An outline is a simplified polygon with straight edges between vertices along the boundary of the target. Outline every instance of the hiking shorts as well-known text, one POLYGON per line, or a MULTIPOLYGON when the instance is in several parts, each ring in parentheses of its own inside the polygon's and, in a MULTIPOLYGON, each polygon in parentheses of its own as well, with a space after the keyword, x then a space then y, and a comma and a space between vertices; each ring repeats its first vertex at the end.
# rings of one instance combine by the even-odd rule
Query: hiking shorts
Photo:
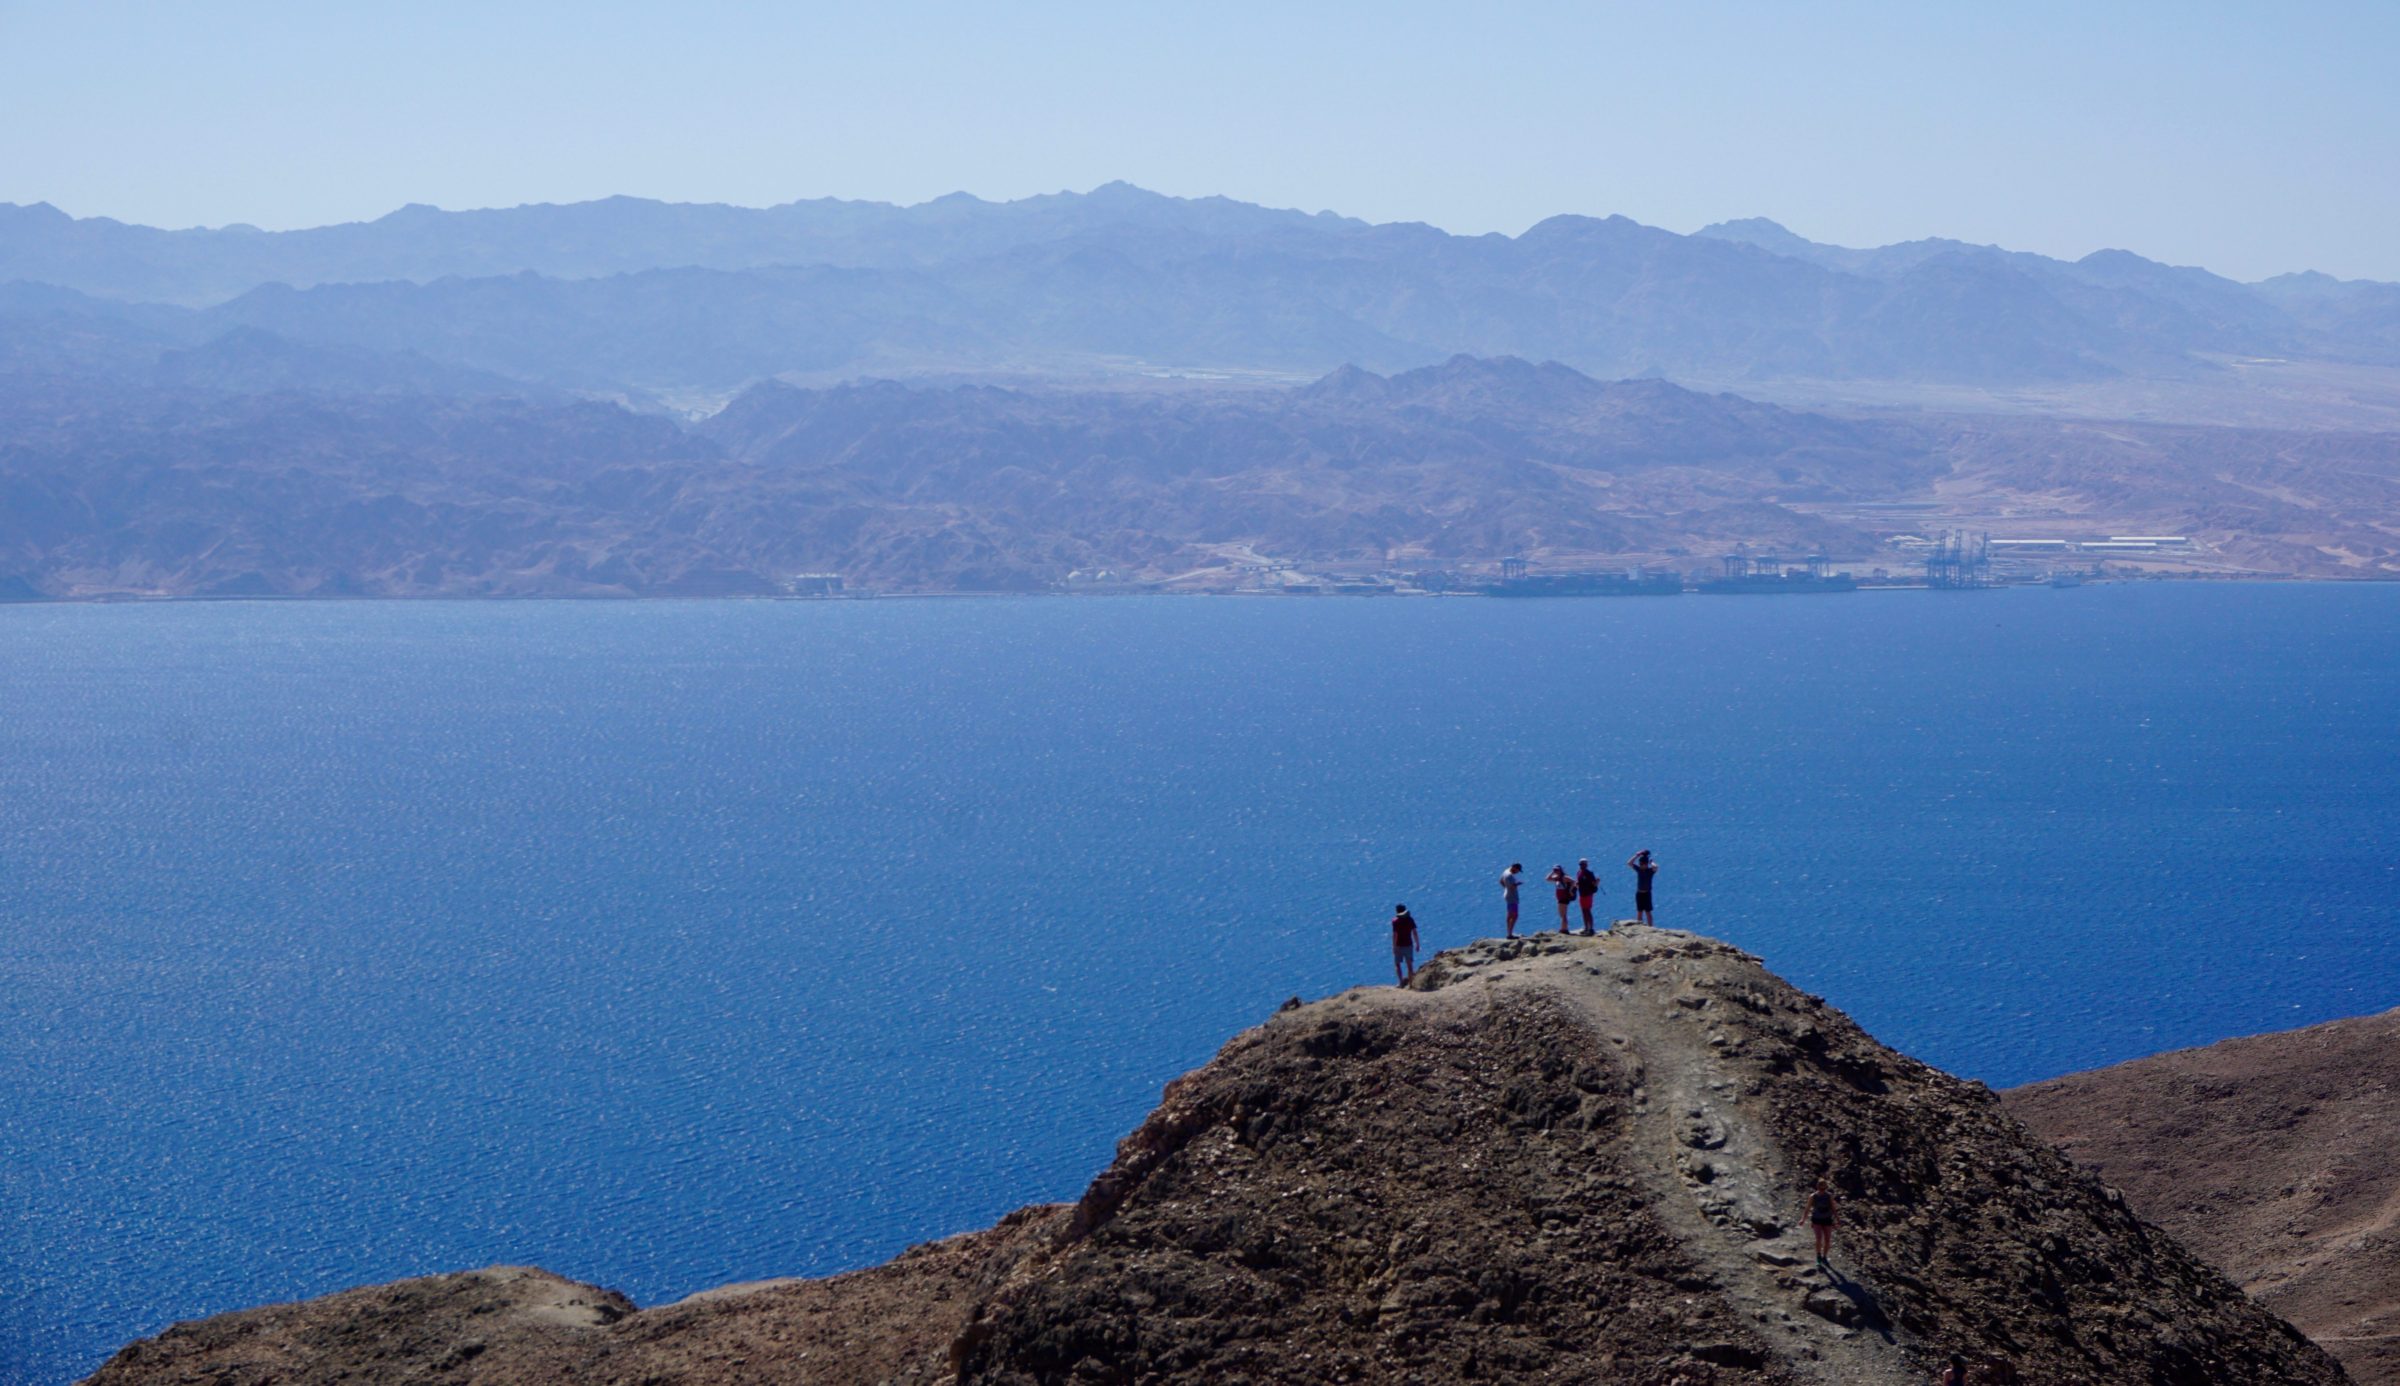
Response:
POLYGON ((1652 911, 1652 893, 1644 891, 1636 893, 1635 900, 1635 908, 1637 912, 1652 911))
POLYGON ((1392 950, 1395 963, 1413 969, 1415 965, 1415 945, 1395 942, 1392 950))

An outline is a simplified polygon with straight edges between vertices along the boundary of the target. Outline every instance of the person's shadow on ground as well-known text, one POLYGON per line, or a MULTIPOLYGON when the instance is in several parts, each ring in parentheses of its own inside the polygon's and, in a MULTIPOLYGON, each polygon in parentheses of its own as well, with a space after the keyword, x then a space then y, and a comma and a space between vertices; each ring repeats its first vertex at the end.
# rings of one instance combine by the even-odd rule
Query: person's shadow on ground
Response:
POLYGON ((1873 1293, 1862 1283, 1845 1275, 1828 1263, 1824 1268, 1831 1287, 1846 1298, 1855 1309, 1857 1325, 1874 1332, 1888 1344, 1896 1342, 1891 1323, 1873 1293))

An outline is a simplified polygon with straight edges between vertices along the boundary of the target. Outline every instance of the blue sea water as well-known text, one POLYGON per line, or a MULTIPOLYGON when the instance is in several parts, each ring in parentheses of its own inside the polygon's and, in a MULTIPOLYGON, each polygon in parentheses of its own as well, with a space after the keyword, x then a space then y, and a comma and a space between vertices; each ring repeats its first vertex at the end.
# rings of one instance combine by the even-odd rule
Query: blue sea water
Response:
POLYGON ((532 1262, 655 1302, 729 1280, 839 1270, 1079 1189, 1172 1078, 1286 998, 1388 979, 1383 919, 1405 899, 1437 947, 1498 931, 1497 870, 1593 858, 1623 913, 1633 847, 1660 854, 1660 922, 1728 937, 1918 1056, 1999 1086, 2180 1045, 2400 1005, 2400 587, 2148 585, 1979 593, 1559 602, 1139 600, 626 604, 257 604, 0 607, 0 1381, 62 1382, 172 1320, 437 1269, 532 1262))

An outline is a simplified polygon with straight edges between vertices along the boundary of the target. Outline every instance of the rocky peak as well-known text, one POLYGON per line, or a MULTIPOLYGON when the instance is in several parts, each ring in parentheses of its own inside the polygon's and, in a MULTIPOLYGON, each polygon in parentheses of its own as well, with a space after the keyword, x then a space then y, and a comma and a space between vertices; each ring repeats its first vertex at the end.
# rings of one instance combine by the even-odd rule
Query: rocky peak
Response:
MULTIPOLYGON (((543 1337, 538 1351, 490 1340, 446 1381, 949 1380, 1014 1383, 1237 1380, 1923 1383, 1951 1351, 1982 1365, 1978 1380, 2107 1383, 2342 1382, 2340 1367, 2011 1119, 1991 1093, 1884 1048, 1822 999, 1800 993, 1736 949, 1685 933, 1636 928, 1590 940, 1545 934, 1439 954, 1408 988, 1370 987, 1282 1011, 1179 1080, 1072 1209, 1031 1209, 991 1232, 943 1243, 868 1272, 641 1312, 543 1337), (1844 1214, 1829 1268, 1812 1264, 1805 1196, 1818 1174, 1831 1179, 1844 1214), (827 1336, 835 1319, 855 1324, 846 1350, 827 1336)), ((288 1380, 400 1380, 413 1363, 390 1355, 297 1357, 289 1309, 183 1328, 122 1354, 97 1381, 168 1382, 205 1359, 179 1345, 206 1341, 219 1360, 275 1358, 288 1380)))

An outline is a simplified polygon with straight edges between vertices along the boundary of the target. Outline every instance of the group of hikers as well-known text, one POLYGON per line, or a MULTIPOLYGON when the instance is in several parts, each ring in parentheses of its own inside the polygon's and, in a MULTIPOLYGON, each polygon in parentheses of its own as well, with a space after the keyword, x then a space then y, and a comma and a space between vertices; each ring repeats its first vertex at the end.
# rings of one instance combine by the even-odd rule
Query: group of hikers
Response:
MULTIPOLYGON (((1577 870, 1571 874, 1556 864, 1544 878, 1553 888, 1561 935, 1572 933, 1570 909, 1580 904, 1583 936, 1595 934, 1594 904, 1601 884, 1588 859, 1579 859, 1577 870)), ((1819 1178, 1806 1201, 1807 1221, 1813 1236, 1816 1265, 1832 1274, 1828 1259, 1839 1218, 1839 1205, 1827 1179, 1819 1178)), ((1394 965, 1398 984, 1404 986, 1414 975, 1420 938, 1418 923, 1404 903, 1396 906, 1391 922, 1394 965)), ((1635 877, 1634 919, 1616 922, 1653 926, 1653 882, 1660 869, 1649 848, 1637 851, 1625 864, 1635 877)), ((1498 879, 1504 896, 1506 938, 1517 938, 1524 867, 1512 862, 1498 879)), ((1938 1378, 1942 1386, 1967 1386, 1969 1369, 1962 1357, 1951 1355, 1938 1378)))
MULTIPOLYGON (((1572 932, 1569 911, 1579 900, 1584 936, 1595 933, 1594 902, 1601 884, 1588 859, 1579 859, 1578 869, 1571 876, 1562 865, 1555 865, 1544 879, 1553 886, 1561 934, 1572 932)), ((1649 849, 1641 849, 1625 863, 1636 876, 1633 924, 1653 925, 1652 914, 1652 884, 1659 868, 1649 849)), ((1520 892, 1524 867, 1514 862, 1498 878, 1504 895, 1506 937, 1515 938, 1520 915, 1520 892)))
MULTIPOLYGON (((1600 879, 1588 859, 1579 859, 1578 869, 1570 875, 1562 865, 1555 865, 1545 878, 1553 887, 1561 934, 1571 933, 1570 909, 1580 901, 1583 936, 1595 934, 1594 903, 1600 889, 1600 879)), ((1418 924, 1405 904, 1397 904, 1391 921, 1393 958, 1398 985, 1405 985, 1413 977, 1420 940, 1418 924)), ((1654 924, 1652 885, 1659 868, 1649 849, 1637 851, 1625 864, 1635 874, 1634 918, 1629 922, 1647 926, 1654 924)), ((1516 939, 1520 915, 1520 897, 1524 868, 1522 863, 1511 863, 1499 878, 1505 904, 1505 937, 1516 939)))

